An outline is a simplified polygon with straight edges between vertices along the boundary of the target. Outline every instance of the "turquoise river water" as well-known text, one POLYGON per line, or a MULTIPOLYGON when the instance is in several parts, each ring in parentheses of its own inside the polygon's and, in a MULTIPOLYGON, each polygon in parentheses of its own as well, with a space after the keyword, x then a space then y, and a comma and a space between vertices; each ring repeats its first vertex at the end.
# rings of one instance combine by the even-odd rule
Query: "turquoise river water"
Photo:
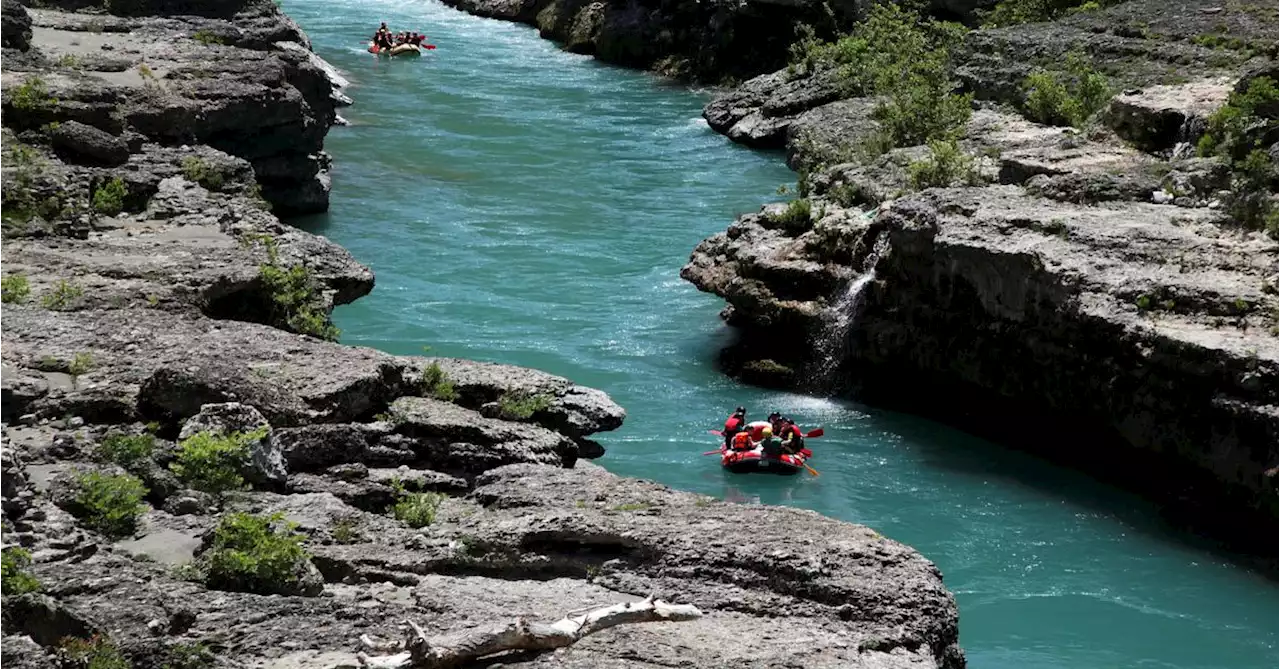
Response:
POLYGON ((714 355, 730 334, 716 316, 723 303, 683 282, 677 273, 698 241, 773 198, 778 186, 795 180, 778 155, 747 150, 708 130, 699 114, 709 95, 560 51, 527 27, 472 17, 429 0, 285 0, 285 8, 311 36, 316 51, 349 76, 356 105, 342 111, 353 125, 333 129, 326 144, 335 161, 331 212, 299 223, 342 244, 377 273, 374 293, 335 312, 344 342, 402 354, 429 353, 533 366, 606 391, 630 412, 622 429, 599 436, 609 453, 597 462, 617 473, 729 499, 799 506, 865 525, 915 547, 939 565, 960 606, 961 641, 972 667, 1012 669, 1086 667, 1275 667, 1277 662, 1277 584, 1169 535, 1146 504, 1114 489, 926 421, 839 402, 748 388, 725 379, 714 369, 714 355), (738 403, 761 415, 775 408, 827 433, 813 442, 817 477, 729 476, 701 452, 716 445, 708 433, 738 403), (439 49, 413 61, 379 61, 363 50, 378 22, 427 33, 439 49))

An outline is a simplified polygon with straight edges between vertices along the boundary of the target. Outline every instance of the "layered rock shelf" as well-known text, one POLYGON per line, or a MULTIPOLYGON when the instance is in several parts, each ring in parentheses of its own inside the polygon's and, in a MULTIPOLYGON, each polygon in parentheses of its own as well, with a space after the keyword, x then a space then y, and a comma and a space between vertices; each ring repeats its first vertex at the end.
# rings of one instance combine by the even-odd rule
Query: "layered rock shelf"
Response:
MULTIPOLYGON (((807 26, 829 36, 847 29, 864 14, 867 4, 862 0, 840 0, 835 2, 759 0, 707 0, 698 2, 546 0, 444 0, 445 4, 479 16, 522 23, 537 27, 542 37, 560 42, 570 52, 589 54, 609 63, 655 71, 684 80, 714 83, 738 81, 782 67, 800 26, 807 26)), ((970 18, 976 8, 991 4, 982 0, 935 0, 931 4, 938 12, 957 18, 970 18)))
MULTIPOLYGON (((1275 558, 1277 434, 1277 245, 1273 234, 1238 223, 1226 204, 1235 196, 1231 166, 1220 157, 1196 155, 1214 112, 1256 82, 1276 90, 1275 6, 1264 3, 1162 3, 1134 0, 1103 10, 1081 12, 1055 22, 970 31, 953 57, 959 88, 974 94, 973 113, 957 144, 971 164, 940 188, 913 183, 912 172, 931 158, 925 146, 894 149, 873 159, 859 153, 876 128, 874 99, 851 97, 835 69, 784 70, 760 76, 708 104, 704 115, 713 128, 746 145, 785 148, 809 195, 790 205, 770 205, 698 245, 681 275, 699 288, 726 298, 725 317, 743 336, 722 358, 728 372, 759 383, 836 393, 935 417, 1073 465, 1153 496, 1181 523, 1275 558), (1044 125, 1024 119, 1025 78, 1039 66, 1051 70, 1070 49, 1079 49, 1107 77, 1113 96, 1083 129, 1044 125), (1227 28, 1235 41, 1225 49, 1220 36, 1227 28)), ((1275 110, 1249 127, 1266 158, 1276 160, 1275 110)), ((1274 182, 1252 194, 1274 211, 1274 182)))
MULTIPOLYGON (((590 436, 620 427, 626 413, 603 393, 539 371, 453 359, 396 356, 337 344, 329 313, 374 289, 374 274, 329 240, 289 227, 275 216, 326 208, 324 136, 346 98, 332 69, 310 53, 305 35, 270 2, 111 2, 112 13, 69 0, 38 11, 4 4, 3 434, 5 575, 3 664, 45 668, 82 652, 118 653, 138 669, 185 666, 325 668, 360 666, 361 652, 399 637, 406 618, 441 638, 520 618, 550 622, 572 612, 655 597, 702 612, 691 620, 636 624, 601 631, 555 653, 527 651, 499 658, 510 666, 962 667, 955 603, 932 562, 871 530, 792 509, 736 505, 615 476, 587 461, 605 452, 590 436), (297 532, 307 558, 283 565, 294 572, 280 583, 229 578, 208 560, 229 536, 216 529, 237 511, 275 520, 277 532, 297 532), (194 443, 209 449, 241 440, 247 453, 242 470, 198 478, 194 443), (140 516, 98 514, 103 504, 128 511, 126 472, 142 483, 140 516), (85 497, 91 481, 115 482, 111 496, 85 497)), ((281 566, 278 561, 257 563, 258 576, 281 566)))

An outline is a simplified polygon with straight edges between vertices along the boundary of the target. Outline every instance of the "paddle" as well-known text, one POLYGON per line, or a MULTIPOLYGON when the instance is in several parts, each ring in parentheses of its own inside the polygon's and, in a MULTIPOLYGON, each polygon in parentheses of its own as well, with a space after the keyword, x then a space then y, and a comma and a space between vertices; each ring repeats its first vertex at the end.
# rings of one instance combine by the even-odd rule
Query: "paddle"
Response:
POLYGON ((709 451, 702 453, 703 456, 708 455, 718 454, 722 452, 721 449, 715 449, 717 450, 709 451))
POLYGON ((804 436, 807 438, 814 438, 823 436, 824 432, 823 428, 817 428, 810 431, 804 436))
POLYGON ((814 469, 807 464, 808 463, 803 463, 803 465, 811 474, 815 476, 819 476, 819 473, 814 469))
POLYGON ((708 430, 709 433, 714 435, 723 437, 724 435, 722 431, 718 430, 708 430))

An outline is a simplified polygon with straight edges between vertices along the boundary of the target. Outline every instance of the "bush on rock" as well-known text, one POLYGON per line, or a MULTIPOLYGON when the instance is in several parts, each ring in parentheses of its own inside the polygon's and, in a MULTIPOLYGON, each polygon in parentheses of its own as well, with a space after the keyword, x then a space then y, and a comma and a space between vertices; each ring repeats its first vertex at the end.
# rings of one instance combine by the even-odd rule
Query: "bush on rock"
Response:
POLYGON ((880 124, 880 132, 863 147, 870 154, 879 155, 893 148, 923 144, 929 140, 955 138, 961 132, 971 115, 971 94, 956 94, 956 83, 952 76, 951 52, 966 30, 958 24, 937 21, 893 3, 875 5, 850 34, 833 43, 822 43, 811 38, 801 40, 792 50, 792 69, 807 71, 820 68, 836 68, 838 80, 848 95, 876 96, 879 100, 871 116, 880 124))
POLYGON ((197 433, 181 441, 176 462, 169 466, 183 482, 198 490, 218 495, 245 488, 245 480, 242 473, 249 463, 251 443, 266 436, 269 430, 265 426, 248 433, 234 432, 226 436, 206 431, 197 433))
POLYGON ((6 596, 14 596, 26 593, 39 591, 41 586, 38 580, 27 572, 26 568, 31 564, 31 553, 25 549, 17 547, 6 547, 0 554, 0 590, 6 596))
POLYGON ((78 489, 75 501, 77 516, 89 527, 111 537, 121 537, 131 535, 136 529, 138 520, 145 510, 142 500, 148 491, 139 479, 130 475, 113 475, 96 472, 88 472, 78 476, 76 482, 78 489))
POLYGON ((204 574, 207 588, 264 594, 286 594, 317 595, 323 589, 323 582, 309 560, 310 556, 302 546, 304 536, 294 531, 297 526, 284 520, 283 513, 264 516, 233 512, 223 517, 214 531, 211 546, 200 558, 200 567, 204 574))

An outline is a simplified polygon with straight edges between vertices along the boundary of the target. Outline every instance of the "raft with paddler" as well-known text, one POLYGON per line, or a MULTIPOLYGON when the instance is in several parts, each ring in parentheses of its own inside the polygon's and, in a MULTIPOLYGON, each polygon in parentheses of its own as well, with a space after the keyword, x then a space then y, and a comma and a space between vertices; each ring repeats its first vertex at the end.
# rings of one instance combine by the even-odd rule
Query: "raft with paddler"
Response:
POLYGON ((822 427, 804 433, 793 420, 776 412, 770 414, 766 420, 748 422, 745 407, 737 407, 734 413, 726 420, 723 430, 710 430, 724 439, 719 449, 704 453, 704 455, 721 454, 721 467, 728 471, 736 473, 750 473, 757 472, 790 475, 804 469, 817 476, 818 472, 806 463, 814 455, 804 444, 805 438, 815 438, 823 435, 822 427))

